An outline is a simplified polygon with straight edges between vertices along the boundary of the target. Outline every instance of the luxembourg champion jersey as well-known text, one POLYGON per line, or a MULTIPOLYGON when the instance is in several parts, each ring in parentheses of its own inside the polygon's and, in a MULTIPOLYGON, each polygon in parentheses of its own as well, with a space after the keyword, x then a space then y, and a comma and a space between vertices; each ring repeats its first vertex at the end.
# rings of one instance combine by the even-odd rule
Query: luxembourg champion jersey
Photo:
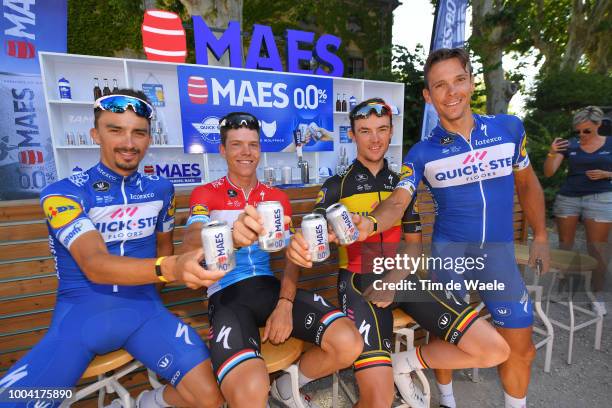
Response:
MULTIPOLYGON (((291 216, 291 207, 287 195, 282 191, 259 182, 247 195, 242 189, 231 182, 228 177, 225 176, 217 180, 194 189, 190 199, 190 214, 186 225, 188 226, 195 222, 206 223, 210 221, 220 220, 226 221, 231 228, 247 204, 254 206, 263 201, 279 201, 283 207, 285 216, 291 216)), ((255 276, 273 276, 269 263, 269 253, 259 249, 258 241, 249 246, 242 248, 235 252, 236 258, 236 266, 221 279, 209 287, 207 293, 209 297, 216 292, 239 281, 255 276)), ((285 226, 285 233, 288 234, 288 226, 285 226)))
POLYGON ((461 242, 476 243, 513 241, 514 171, 518 171, 530 166, 526 146, 526 136, 521 120, 513 115, 486 116, 474 114, 475 123, 468 142, 460 135, 446 131, 439 125, 433 129, 429 138, 414 145, 404 158, 400 181, 397 188, 403 188, 413 193, 422 179, 431 192, 436 204, 436 215, 433 238, 437 242, 461 242))
POLYGON ((59 282, 58 295, 79 294, 96 292, 107 293, 126 293, 145 290, 155 291, 155 285, 124 286, 99 284, 91 282, 80 268, 68 250, 76 239, 87 232, 97 230, 101 235, 110 254, 140 258, 156 258, 157 233, 173 231, 174 225, 174 187, 168 180, 155 176, 144 176, 137 172, 125 177, 114 172, 103 164, 99 163, 90 169, 53 183, 42 191, 40 201, 46 216, 51 251, 55 258, 59 282))

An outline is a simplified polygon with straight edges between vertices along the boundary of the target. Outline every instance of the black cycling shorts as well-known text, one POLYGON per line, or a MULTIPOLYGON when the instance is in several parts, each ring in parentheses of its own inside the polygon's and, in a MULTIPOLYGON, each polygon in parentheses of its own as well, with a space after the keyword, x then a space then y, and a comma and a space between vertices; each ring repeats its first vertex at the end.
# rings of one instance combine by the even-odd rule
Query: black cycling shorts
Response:
MULTIPOLYGON (((244 361, 254 358, 261 358, 259 327, 265 326, 267 319, 276 307, 280 289, 280 280, 270 276, 256 276, 238 282, 216 292, 209 298, 209 314, 210 326, 209 341, 213 367, 219 384, 230 371, 244 361)), ((298 289, 293 304, 293 329, 291 336, 317 345, 321 344, 326 329, 337 319, 345 316, 340 310, 331 305, 322 297, 309 291, 298 289)))
MULTIPOLYGON (((380 366, 391 366, 390 354, 392 350, 393 322, 392 310, 395 306, 400 308, 409 315, 422 327, 434 335, 452 344, 458 344, 464 334, 478 317, 478 312, 468 304, 463 301, 452 296, 448 297, 444 291, 414 290, 414 300, 400 302, 385 308, 380 308, 364 298, 362 294, 376 279, 380 279, 382 275, 370 274, 357 274, 344 269, 340 269, 338 279, 338 290, 339 302, 344 313, 353 320, 364 341, 364 348, 362 353, 354 363, 354 371, 380 366)), ((419 279, 414 274, 406 279, 413 280, 419 279)))

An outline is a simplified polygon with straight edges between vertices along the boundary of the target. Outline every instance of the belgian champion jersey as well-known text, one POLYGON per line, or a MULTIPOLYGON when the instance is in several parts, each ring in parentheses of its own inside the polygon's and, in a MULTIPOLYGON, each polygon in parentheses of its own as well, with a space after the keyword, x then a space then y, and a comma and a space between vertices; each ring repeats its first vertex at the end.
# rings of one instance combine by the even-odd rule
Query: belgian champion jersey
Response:
POLYGON ((140 258, 154 258, 156 254, 156 233, 173 231, 174 225, 174 187, 170 182, 157 176, 144 176, 137 172, 125 177, 116 173, 100 162, 92 168, 51 184, 42 191, 40 201, 47 219, 51 252, 55 256, 57 274, 59 281, 58 296, 96 292, 107 293, 155 290, 154 285, 125 286, 96 284, 89 280, 68 251, 76 239, 87 232, 96 230, 101 234, 110 254, 140 258))
MULTIPOLYGON (((225 176, 217 180, 194 189, 190 198, 190 213, 187 226, 195 222, 205 223, 216 220, 226 221, 231 227, 237 218, 243 211, 247 204, 254 206, 263 201, 279 201, 283 207, 285 215, 291 216, 291 207, 287 195, 282 191, 259 182, 248 194, 230 181, 229 177, 225 176)), ((216 292, 228 286, 247 278, 264 275, 273 276, 269 263, 269 253, 259 249, 258 241, 253 244, 236 251, 236 264, 235 268, 218 281, 209 287, 207 293, 209 297, 216 292)), ((287 235, 289 226, 284 226, 287 235)))
POLYGON ((414 193, 421 179, 428 186, 436 203, 436 217, 433 236, 433 241, 482 243, 489 242, 513 242, 514 170, 522 170, 530 165, 526 149, 526 135, 521 120, 511 115, 486 116, 474 114, 474 125, 468 142, 460 135, 447 131, 439 125, 433 129, 429 138, 414 145, 404 158, 399 187, 414 193))

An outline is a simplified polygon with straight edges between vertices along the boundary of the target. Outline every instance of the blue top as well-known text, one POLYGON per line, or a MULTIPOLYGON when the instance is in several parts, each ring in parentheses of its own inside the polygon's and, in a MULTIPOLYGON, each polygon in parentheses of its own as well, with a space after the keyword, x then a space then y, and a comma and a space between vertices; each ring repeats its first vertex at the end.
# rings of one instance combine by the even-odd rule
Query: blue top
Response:
POLYGON ((101 234, 110 254, 140 258, 156 258, 157 242, 156 233, 173 231, 174 225, 174 187, 168 180, 155 176, 142 175, 136 172, 126 177, 121 176, 99 162, 92 168, 51 184, 42 191, 40 200, 47 219, 51 252, 55 258, 57 274, 59 280, 58 297, 94 293, 127 293, 147 291, 155 292, 154 284, 134 286, 102 285, 90 282, 71 255, 69 249, 73 242, 84 233, 97 230, 101 234))
POLYGON ((522 170, 530 165, 526 149, 526 135, 521 120, 511 115, 485 116, 474 114, 475 125, 472 130, 469 144, 462 136, 447 131, 439 125, 432 130, 429 138, 414 145, 404 158, 400 181, 396 188, 403 188, 413 193, 422 179, 429 189, 436 203, 436 214, 433 237, 433 242, 463 242, 472 243, 499 242, 513 242, 514 170, 522 170))
POLYGON ((581 149, 577 138, 571 138, 567 149, 562 153, 564 157, 568 159, 568 172, 567 177, 558 194, 567 196, 578 197, 592 194, 608 192, 612 191, 612 180, 608 179, 592 180, 586 176, 586 171, 600 169, 598 170, 612 171, 612 137, 607 137, 602 147, 591 153, 588 153, 581 149))

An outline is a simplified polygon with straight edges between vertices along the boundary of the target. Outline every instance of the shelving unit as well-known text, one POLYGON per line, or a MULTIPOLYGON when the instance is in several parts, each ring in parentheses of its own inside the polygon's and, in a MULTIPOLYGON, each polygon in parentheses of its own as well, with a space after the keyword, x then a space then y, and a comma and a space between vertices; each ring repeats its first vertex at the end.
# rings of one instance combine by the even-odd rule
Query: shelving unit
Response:
MULTIPOLYGON (((141 165, 141 172, 145 165, 188 164, 196 166, 202 173, 203 182, 211 181, 227 173, 224 159, 218 153, 184 154, 176 64, 148 61, 41 52, 39 56, 58 178, 70 176, 75 168, 88 168, 97 162, 99 155, 96 145, 67 145, 66 133, 72 131, 76 135, 83 132, 89 142, 89 131, 93 124, 93 91, 94 77, 98 77, 102 88, 107 77, 112 88, 112 79, 117 79, 119 88, 142 89, 143 83, 162 83, 164 90, 165 107, 156 107, 156 114, 161 121, 168 138, 168 145, 151 145, 141 165), (60 100, 57 81, 61 76, 69 79, 73 100, 60 100)), ((393 117, 394 133, 387 157, 389 161, 400 165, 402 156, 404 84, 344 78, 333 78, 333 101, 335 107, 336 94, 345 94, 347 101, 353 95, 358 102, 371 97, 381 97, 391 105, 398 107, 400 114, 393 117)), ((334 151, 324 152, 305 152, 304 157, 311 165, 311 182, 320 182, 319 171, 323 168, 330 168, 334 172, 341 149, 345 149, 350 160, 356 157, 355 143, 340 143, 340 126, 350 126, 348 112, 334 111, 334 151)), ((293 168, 293 179, 296 183, 299 178, 296 153, 262 153, 257 175, 263 177, 263 167, 274 166, 280 179, 280 168, 287 165, 293 168)))

